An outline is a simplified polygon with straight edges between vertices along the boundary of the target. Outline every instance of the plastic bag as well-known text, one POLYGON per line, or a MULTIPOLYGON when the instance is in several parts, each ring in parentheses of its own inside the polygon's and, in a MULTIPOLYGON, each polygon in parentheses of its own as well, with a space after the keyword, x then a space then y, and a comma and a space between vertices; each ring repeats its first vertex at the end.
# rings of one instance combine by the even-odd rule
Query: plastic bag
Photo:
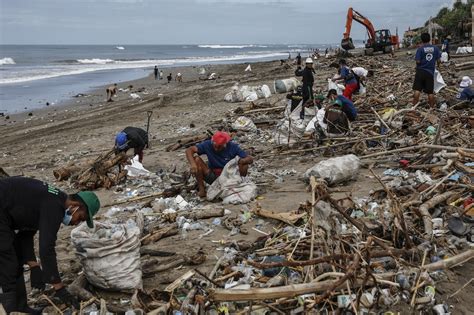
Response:
POLYGON ((152 173, 144 168, 142 163, 139 162, 139 158, 137 154, 132 160, 132 164, 130 165, 126 165, 124 169, 127 170, 127 176, 132 177, 141 177, 141 176, 145 177, 151 175, 152 173))
POLYGON ((441 55, 440 61, 443 63, 449 62, 448 61, 448 54, 447 52, 443 52, 441 55))
POLYGON ((437 70, 435 70, 434 76, 435 80, 434 85, 434 91, 435 93, 439 93, 441 89, 442 89, 447 86, 446 85, 443 78, 442 77, 441 73, 437 70))
POLYGON ((275 93, 286 93, 294 90, 302 83, 295 78, 289 78, 287 79, 275 80, 274 83, 274 89, 275 93))
POLYGON ((254 101, 261 98, 267 98, 271 96, 270 88, 266 85, 258 86, 249 86, 245 85, 239 88, 237 84, 232 87, 230 92, 225 95, 224 100, 228 102, 237 102, 250 101, 254 101))
POLYGON ((218 198, 222 198, 224 204, 236 204, 247 203, 255 198, 257 194, 257 186, 253 183, 241 177, 240 175, 238 166, 239 156, 237 156, 226 164, 221 174, 212 184, 207 191, 207 199, 211 201, 218 198))
POLYGON ((257 127, 256 126, 251 119, 248 118, 244 116, 239 116, 233 124, 232 122, 232 128, 236 130, 246 131, 255 132, 257 131, 257 127))
POLYGON ((336 90, 338 95, 342 95, 343 92, 345 88, 345 86, 341 84, 338 84, 334 82, 330 79, 328 79, 328 90, 334 89, 336 90))
POLYGON ((303 137, 306 127, 311 120, 315 115, 315 108, 305 108, 305 114, 304 119, 301 119, 300 114, 302 107, 301 103, 290 113, 290 106, 287 106, 285 113, 285 117, 280 121, 274 133, 274 138, 275 142, 279 145, 295 143, 296 142, 303 137))
POLYGON ((143 226, 143 216, 137 213, 137 221, 129 220, 124 224, 110 224, 95 222, 93 229, 88 228, 86 224, 82 224, 71 231, 71 241, 76 250, 76 254, 79 258, 87 280, 93 285, 104 289, 113 290, 133 290, 138 288, 142 288, 142 274, 140 262, 140 237, 143 226))
POLYGON ((465 46, 467 47, 458 47, 456 53, 457 54, 463 54, 472 53, 472 47, 471 47, 465 46))
POLYGON ((328 159, 320 162, 311 168, 306 171, 304 175, 304 179, 308 180, 312 176, 323 179, 330 185, 331 185, 347 181, 356 178, 359 172, 360 166, 360 159, 356 156, 352 154, 342 156, 328 159))

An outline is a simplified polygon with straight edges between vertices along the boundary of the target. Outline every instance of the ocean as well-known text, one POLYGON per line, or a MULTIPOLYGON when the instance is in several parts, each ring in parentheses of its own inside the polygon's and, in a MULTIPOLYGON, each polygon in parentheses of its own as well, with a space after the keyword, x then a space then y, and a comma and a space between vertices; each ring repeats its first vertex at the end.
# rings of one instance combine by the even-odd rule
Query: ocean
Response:
POLYGON ((251 62, 284 59, 291 53, 293 58, 300 51, 305 58, 310 48, 320 48, 324 49, 330 45, 219 45, 137 45, 123 46, 101 45, 0 45, 0 113, 11 113, 44 107, 47 101, 50 105, 55 105, 80 93, 86 93, 92 89, 108 84, 138 79, 149 75, 156 64, 161 69, 178 66, 251 62))

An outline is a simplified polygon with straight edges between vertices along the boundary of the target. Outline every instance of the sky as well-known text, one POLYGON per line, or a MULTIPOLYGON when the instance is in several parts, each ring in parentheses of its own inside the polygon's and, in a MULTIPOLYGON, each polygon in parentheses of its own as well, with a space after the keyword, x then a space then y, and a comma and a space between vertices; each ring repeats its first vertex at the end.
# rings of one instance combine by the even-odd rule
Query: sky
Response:
MULTIPOLYGON (((453 0, 358 0, 354 1, 338 0, 0 0, 0 44, 105 44, 109 45, 144 44, 302 44, 339 43, 344 31, 347 9, 351 6, 370 19, 376 29, 389 28, 394 34, 397 26, 400 36, 409 27, 420 27, 431 15, 435 15, 441 7, 450 5, 453 0)), ((355 23, 352 29, 352 39, 365 39, 365 29, 362 25, 355 23)))

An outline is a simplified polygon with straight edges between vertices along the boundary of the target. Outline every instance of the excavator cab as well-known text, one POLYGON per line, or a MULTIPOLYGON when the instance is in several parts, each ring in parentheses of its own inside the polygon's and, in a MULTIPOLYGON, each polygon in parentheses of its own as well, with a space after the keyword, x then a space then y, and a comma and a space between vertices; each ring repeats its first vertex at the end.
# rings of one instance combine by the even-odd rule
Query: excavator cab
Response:
POLYGON ((381 51, 385 53, 390 51, 391 50, 392 42, 392 37, 389 29, 383 29, 383 30, 379 30, 375 31, 375 35, 373 39, 369 39, 369 40, 366 45, 367 50, 368 49, 373 49, 374 52, 381 51))

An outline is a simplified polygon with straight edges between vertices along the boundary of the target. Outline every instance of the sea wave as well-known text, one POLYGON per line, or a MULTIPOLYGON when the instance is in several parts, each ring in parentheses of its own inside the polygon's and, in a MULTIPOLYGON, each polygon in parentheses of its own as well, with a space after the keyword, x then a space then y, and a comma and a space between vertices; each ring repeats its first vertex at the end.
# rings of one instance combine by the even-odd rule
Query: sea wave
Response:
POLYGON ((283 56, 287 56, 287 52, 267 52, 259 54, 239 54, 228 56, 204 57, 191 57, 176 59, 154 59, 132 60, 93 59, 79 59, 83 62, 78 61, 73 63, 64 64, 64 61, 53 66, 45 66, 33 69, 29 68, 21 71, 15 71, 4 73, 0 76, 0 84, 12 84, 71 75, 76 75, 95 71, 112 70, 143 68, 148 68, 152 69, 156 64, 158 67, 181 66, 185 66, 194 64, 217 63, 233 62, 247 60, 268 59, 277 58, 283 56))
POLYGON ((103 64, 112 63, 115 61, 112 59, 106 59, 94 58, 92 59, 77 59, 77 62, 83 64, 103 64))
POLYGON ((12 65, 16 64, 16 63, 13 58, 7 57, 0 59, 0 65, 12 65))
POLYGON ((203 48, 220 49, 239 49, 257 47, 262 48, 266 48, 269 46, 259 45, 222 45, 217 44, 213 45, 198 45, 199 48, 203 48))

